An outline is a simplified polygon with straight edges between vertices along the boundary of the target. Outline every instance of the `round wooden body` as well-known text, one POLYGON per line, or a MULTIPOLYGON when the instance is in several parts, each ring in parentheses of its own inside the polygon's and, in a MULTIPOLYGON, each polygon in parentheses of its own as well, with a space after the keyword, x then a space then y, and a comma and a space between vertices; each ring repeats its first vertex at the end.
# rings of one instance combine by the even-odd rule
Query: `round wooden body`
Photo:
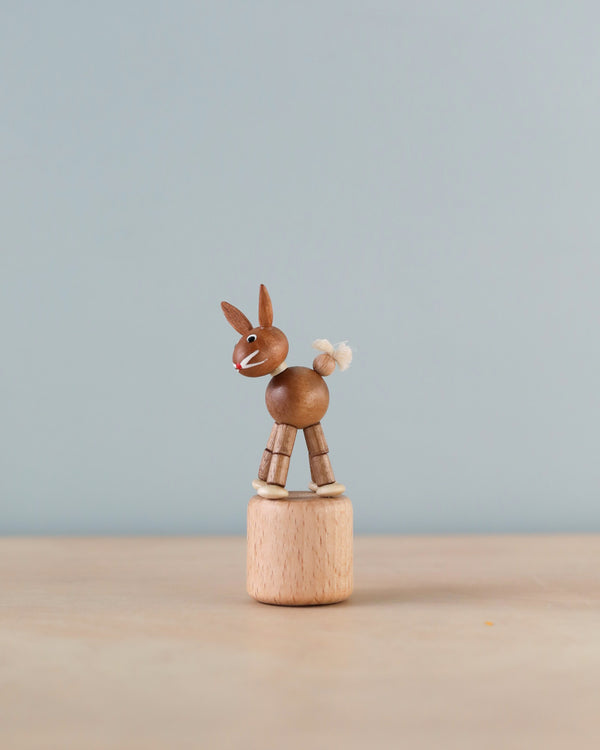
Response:
POLYGON ((247 591, 254 598, 263 603, 298 606, 335 603, 345 600, 353 591, 353 512, 349 497, 322 498, 308 492, 290 492, 289 498, 282 500, 269 500, 255 495, 248 504, 247 591))
POLYGON ((273 377, 267 387, 265 398, 268 411, 277 423, 291 425, 299 429, 305 428, 321 421, 327 410, 329 403, 329 390, 322 376, 313 370, 305 367, 289 367, 279 374, 273 377))

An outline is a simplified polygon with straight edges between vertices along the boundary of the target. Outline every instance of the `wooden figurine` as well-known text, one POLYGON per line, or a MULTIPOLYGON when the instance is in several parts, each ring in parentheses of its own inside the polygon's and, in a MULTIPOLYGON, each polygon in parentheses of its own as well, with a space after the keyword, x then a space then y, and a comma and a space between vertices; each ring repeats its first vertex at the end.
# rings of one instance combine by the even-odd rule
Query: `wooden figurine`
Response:
POLYGON ((257 478, 252 483, 257 493, 248 504, 247 591, 258 601, 274 604, 291 605, 329 604, 342 601, 351 595, 353 584, 352 556, 353 514, 351 501, 343 494, 346 488, 335 480, 321 423, 328 407, 329 393, 324 377, 330 375, 337 364, 343 371, 351 363, 352 351, 343 343, 334 348, 327 340, 316 340, 313 345, 322 352, 314 359, 313 368, 287 366, 288 342, 284 333, 273 325, 272 303, 265 286, 261 284, 259 299, 259 325, 255 328, 242 312, 228 302, 222 302, 222 309, 228 321, 241 336, 233 351, 233 365, 240 374, 250 377, 272 376, 266 390, 266 406, 275 422, 261 460, 257 478), (310 492, 288 492, 285 486, 292 452, 298 428, 303 430, 308 450, 311 475, 310 492))
POLYGON ((248 377, 272 376, 266 390, 266 406, 275 422, 260 464, 257 478, 252 483, 259 496, 268 499, 281 499, 287 497, 286 481, 297 430, 303 429, 309 456, 311 479, 309 489, 322 497, 336 497, 344 493, 346 487, 336 481, 328 454, 329 449, 320 423, 329 406, 329 391, 324 379, 334 371, 336 364, 344 371, 349 365, 352 357, 351 349, 343 342, 335 348, 325 339, 314 341, 313 346, 323 352, 314 359, 312 369, 298 366, 288 367, 286 362, 289 346, 285 334, 273 325, 273 308, 266 286, 261 285, 259 295, 258 324, 255 328, 241 311, 227 302, 222 302, 221 306, 227 320, 241 336, 233 351, 233 366, 241 374, 248 377))

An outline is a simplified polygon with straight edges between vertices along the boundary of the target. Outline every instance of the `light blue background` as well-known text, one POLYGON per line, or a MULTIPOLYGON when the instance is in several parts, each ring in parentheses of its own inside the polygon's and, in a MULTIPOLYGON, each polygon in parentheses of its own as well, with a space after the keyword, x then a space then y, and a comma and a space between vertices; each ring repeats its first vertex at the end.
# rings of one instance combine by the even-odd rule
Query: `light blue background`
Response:
MULTIPOLYGON (((225 298, 256 319, 258 284, 268 284, 277 322, 291 339, 290 364, 311 364, 313 338, 348 339, 356 351, 351 370, 328 379, 333 400, 324 424, 336 474, 349 487, 358 532, 600 531, 599 393, 600 131, 598 12, 597 3, 458 2, 211 2, 3 3, 0 11, 1 177, 0 280, 0 531, 6 533, 239 533, 245 528, 245 508, 271 422, 262 401, 266 380, 241 379, 229 360, 237 336, 224 320, 218 303, 225 298)), ((290 471, 290 486, 304 487, 309 473, 302 439, 290 471)))

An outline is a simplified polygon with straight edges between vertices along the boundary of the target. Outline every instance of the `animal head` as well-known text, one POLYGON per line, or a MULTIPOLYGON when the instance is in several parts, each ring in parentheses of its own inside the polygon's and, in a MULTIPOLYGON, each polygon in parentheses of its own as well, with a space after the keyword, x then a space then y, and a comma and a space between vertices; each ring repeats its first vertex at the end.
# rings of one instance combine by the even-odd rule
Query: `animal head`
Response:
POLYGON ((226 302, 222 302, 221 306, 226 318, 230 324, 241 336, 234 349, 232 359, 234 367, 243 375, 250 377, 257 377, 269 374, 283 363, 287 355, 289 347, 285 334, 279 329, 273 326, 273 311, 270 297, 265 285, 260 285, 258 316, 259 322, 258 327, 253 327, 247 317, 237 308, 226 302))

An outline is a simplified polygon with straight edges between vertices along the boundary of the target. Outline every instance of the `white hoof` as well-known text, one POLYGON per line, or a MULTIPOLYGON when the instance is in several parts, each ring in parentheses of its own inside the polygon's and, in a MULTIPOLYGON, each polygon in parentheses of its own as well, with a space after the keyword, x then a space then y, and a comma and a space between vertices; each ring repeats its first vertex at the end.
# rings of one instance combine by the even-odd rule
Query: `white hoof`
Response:
POLYGON ((336 482, 331 483, 317 487, 316 494, 322 497, 336 497, 344 493, 346 489, 344 485, 336 482))
POLYGON ((288 491, 284 488, 278 485, 265 484, 257 488, 257 494, 262 497, 266 499, 282 499, 288 497, 288 491))
POLYGON ((264 487, 267 483, 264 481, 257 478, 252 481, 252 485, 254 489, 258 490, 260 487, 264 487))
POLYGON ((309 490, 316 493, 318 486, 315 482, 310 482, 308 485, 309 490))

